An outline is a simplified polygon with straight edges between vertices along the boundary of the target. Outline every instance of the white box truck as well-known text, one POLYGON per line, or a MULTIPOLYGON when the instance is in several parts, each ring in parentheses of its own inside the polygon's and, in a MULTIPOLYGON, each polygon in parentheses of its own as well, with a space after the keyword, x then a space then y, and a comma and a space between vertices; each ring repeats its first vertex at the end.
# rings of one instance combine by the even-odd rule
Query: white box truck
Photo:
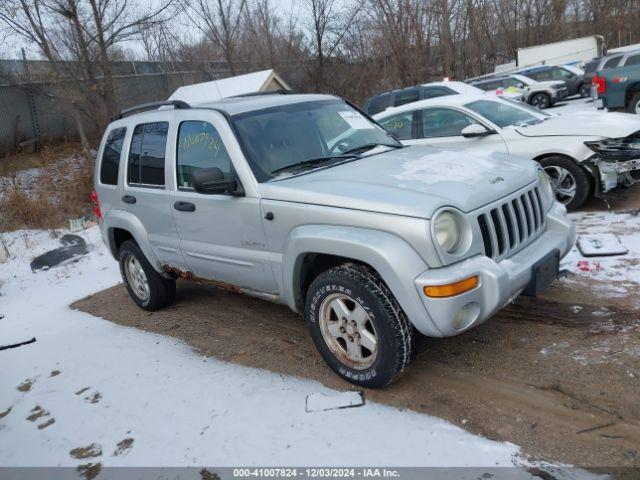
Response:
POLYGON ((553 65, 576 64, 581 65, 593 58, 601 56, 605 53, 604 42, 604 38, 599 35, 586 37, 517 49, 517 64, 518 68, 542 64, 553 65))

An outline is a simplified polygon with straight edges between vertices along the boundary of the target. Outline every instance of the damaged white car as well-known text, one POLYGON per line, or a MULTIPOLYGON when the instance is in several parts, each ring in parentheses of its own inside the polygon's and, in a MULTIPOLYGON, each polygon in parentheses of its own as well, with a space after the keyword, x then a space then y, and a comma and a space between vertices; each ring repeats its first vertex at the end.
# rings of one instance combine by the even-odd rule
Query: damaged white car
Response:
POLYGON ((640 180, 640 118, 634 115, 622 113, 585 112, 560 116, 549 114, 533 108, 506 100, 481 98, 474 96, 455 95, 426 100, 388 109, 373 118, 405 144, 427 144, 435 147, 504 152, 538 160, 550 178, 557 199, 570 210, 580 207, 590 194, 601 196, 620 187, 628 187, 640 180))

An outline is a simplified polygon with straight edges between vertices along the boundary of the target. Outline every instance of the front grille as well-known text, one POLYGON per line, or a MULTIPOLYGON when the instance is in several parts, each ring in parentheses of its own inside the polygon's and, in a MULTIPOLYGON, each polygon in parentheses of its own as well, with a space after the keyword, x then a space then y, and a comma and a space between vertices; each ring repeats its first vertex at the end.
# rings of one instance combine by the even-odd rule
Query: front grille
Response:
POLYGON ((482 236, 486 256, 498 261, 508 257, 513 253, 532 241, 544 229, 546 222, 546 216, 542 205, 538 188, 536 187, 528 191, 486 211, 478 215, 477 219, 482 236))

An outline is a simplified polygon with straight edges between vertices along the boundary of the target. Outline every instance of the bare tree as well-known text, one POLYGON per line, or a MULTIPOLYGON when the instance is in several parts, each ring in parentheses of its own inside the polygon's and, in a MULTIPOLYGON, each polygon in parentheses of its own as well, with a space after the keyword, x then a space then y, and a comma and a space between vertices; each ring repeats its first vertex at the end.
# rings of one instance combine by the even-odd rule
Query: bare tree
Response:
POLYGON ((312 47, 311 52, 313 59, 311 73, 312 83, 315 91, 323 91, 326 87, 326 65, 329 58, 336 52, 361 8, 359 4, 344 6, 340 4, 335 0, 305 0, 310 15, 309 26, 312 47))
POLYGON ((49 61, 54 80, 64 85, 58 92, 100 128, 117 109, 116 92, 112 67, 112 55, 124 41, 137 37, 148 27, 164 21, 174 0, 164 0, 158 7, 151 10, 142 10, 127 0, 4 0, 0 5, 0 23, 11 33, 20 37, 37 48, 41 55, 49 61))
POLYGON ((191 22, 221 53, 222 57, 233 75, 237 72, 236 51, 243 14, 247 4, 246 0, 193 0, 185 2, 185 10, 191 22))

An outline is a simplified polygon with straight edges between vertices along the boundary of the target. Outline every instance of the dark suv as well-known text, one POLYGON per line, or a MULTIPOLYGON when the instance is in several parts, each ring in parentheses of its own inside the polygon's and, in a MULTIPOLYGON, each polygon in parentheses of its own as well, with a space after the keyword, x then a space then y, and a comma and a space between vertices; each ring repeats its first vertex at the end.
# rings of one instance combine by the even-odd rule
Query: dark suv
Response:
POLYGON ((519 72, 519 73, 539 82, 557 80, 564 81, 567 86, 569 96, 580 94, 581 97, 587 97, 590 93, 590 86, 584 84, 584 73, 580 74, 580 70, 562 66, 541 66, 519 72))
POLYGON ((457 94, 458 92, 444 85, 419 85, 415 86, 391 91, 376 95, 367 100, 363 109, 370 115, 374 115, 385 110, 386 108, 398 106, 417 101, 441 96, 457 94))
POLYGON ((623 52, 595 58, 585 64, 584 72, 585 70, 584 86, 590 91, 594 75, 601 70, 606 70, 616 68, 624 55, 623 52))

